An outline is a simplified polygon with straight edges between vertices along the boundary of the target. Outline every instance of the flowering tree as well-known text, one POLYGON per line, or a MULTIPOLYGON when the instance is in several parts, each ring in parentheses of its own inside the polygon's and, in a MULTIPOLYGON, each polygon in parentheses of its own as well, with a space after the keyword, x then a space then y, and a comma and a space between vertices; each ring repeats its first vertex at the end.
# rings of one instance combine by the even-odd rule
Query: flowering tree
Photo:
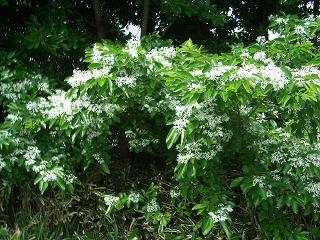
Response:
MULTIPOLYGON (((302 20, 291 16, 273 18, 272 29, 280 35, 276 40, 268 41, 259 36, 256 43, 246 47, 240 44, 233 47, 232 52, 219 55, 206 53, 201 47, 194 46, 190 40, 176 48, 154 36, 139 41, 132 39, 125 46, 107 41, 97 43, 87 52, 85 61, 89 63, 88 70, 84 71, 77 70, 65 81, 72 87, 68 90, 54 90, 39 84, 31 98, 10 97, 9 114, 0 128, 0 175, 12 183, 23 180, 25 172, 30 172, 43 194, 49 185, 73 192, 75 183, 79 183, 77 172, 79 164, 85 169, 92 164, 100 165, 103 172, 110 173, 111 151, 117 144, 114 134, 115 126, 120 126, 124 130, 132 152, 153 151, 158 148, 176 149, 174 177, 178 186, 169 193, 173 199, 181 198, 181 205, 173 200, 172 204, 189 211, 181 211, 178 216, 199 214, 197 227, 193 229, 193 236, 208 235, 214 227, 221 227, 228 238, 232 237, 232 217, 241 204, 234 197, 239 186, 245 202, 244 206, 259 225, 260 234, 266 238, 281 239, 307 239, 308 230, 301 220, 302 216, 310 226, 316 226, 319 218, 320 174, 318 134, 320 109, 318 105, 320 85, 319 50, 313 43, 320 29, 320 18, 309 17, 302 20)), ((107 207, 105 212, 109 214, 124 207, 143 210, 147 220, 152 220, 161 232, 175 213, 162 211, 161 203, 157 198, 157 187, 152 185, 149 189, 128 193, 100 193, 107 207)), ((18 90, 13 86, 7 87, 2 81, 0 91, 4 91, 8 88, 18 90)))

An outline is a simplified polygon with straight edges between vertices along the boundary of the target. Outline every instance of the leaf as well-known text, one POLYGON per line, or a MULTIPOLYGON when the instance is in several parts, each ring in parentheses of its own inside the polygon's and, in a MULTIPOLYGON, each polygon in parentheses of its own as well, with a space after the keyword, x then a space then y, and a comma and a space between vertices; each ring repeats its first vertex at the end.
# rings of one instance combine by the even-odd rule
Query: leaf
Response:
POLYGON ((220 92, 219 94, 224 102, 227 102, 228 98, 228 93, 226 92, 222 92, 224 91, 220 92))
POLYGON ((108 78, 109 89, 111 94, 112 94, 113 90, 113 84, 110 78, 108 78))
POLYGON ((105 83, 105 79, 104 78, 101 78, 98 80, 98 84, 101 88, 105 83))
POLYGON ((207 220, 203 223, 202 228, 202 234, 206 236, 214 226, 214 222, 213 222, 212 218, 207 218, 207 220))
POLYGON ((64 182, 62 178, 58 177, 57 176, 56 182, 58 186, 59 186, 62 191, 65 191, 66 187, 64 182))
POLYGON ((34 182, 34 185, 38 184, 44 177, 43 175, 38 175, 34 182))
POLYGON ((227 227, 226 222, 221 222, 221 225, 223 229, 226 234, 228 239, 231 239, 231 232, 229 230, 228 225, 227 227))
POLYGON ((244 178, 245 177, 239 177, 237 178, 236 178, 231 182, 230 187, 235 188, 233 187, 238 187, 244 178))
POLYGON ((290 100, 291 96, 290 95, 287 95, 283 96, 283 97, 280 102, 282 103, 282 106, 285 106, 288 101, 290 100))
POLYGON ((246 91, 251 94, 252 92, 251 86, 250 85, 248 81, 244 81, 242 84, 246 91))
POLYGON ((196 205, 191 209, 194 210, 198 210, 199 209, 206 208, 206 205, 201 203, 196 205))
POLYGON ((179 137, 181 133, 175 128, 174 127, 169 131, 169 135, 168 133, 166 140, 168 150, 169 149, 170 149, 175 142, 176 142, 179 137))
POLYGON ((106 163, 102 163, 104 164, 101 164, 101 168, 103 171, 104 172, 108 174, 110 174, 110 171, 108 165, 106 163))
POLYGON ((39 185, 39 189, 42 195, 44 193, 48 186, 48 182, 40 181, 39 185))

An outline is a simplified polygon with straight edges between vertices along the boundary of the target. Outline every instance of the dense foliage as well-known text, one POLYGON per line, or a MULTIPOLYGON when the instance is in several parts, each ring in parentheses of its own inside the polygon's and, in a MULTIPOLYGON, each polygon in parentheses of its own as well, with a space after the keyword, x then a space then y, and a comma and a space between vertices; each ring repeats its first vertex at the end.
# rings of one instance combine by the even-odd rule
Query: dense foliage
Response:
MULTIPOLYGON (((115 220, 119 211, 124 211, 127 218, 136 212, 154 227, 160 237, 171 239, 199 239, 216 236, 221 230, 227 238, 254 237, 259 236, 264 239, 307 239, 319 237, 320 185, 319 118, 320 110, 318 105, 320 89, 319 48, 314 44, 320 31, 320 18, 309 17, 302 19, 292 16, 272 17, 272 28, 280 37, 268 42, 260 36, 255 43, 246 47, 240 44, 233 46, 231 53, 212 54, 188 41, 178 47, 173 47, 169 41, 163 41, 152 35, 141 40, 132 39, 125 45, 109 41, 101 41, 86 51, 87 71, 75 69, 72 76, 66 79, 70 89, 57 89, 44 77, 18 64, 13 54, 9 54, 1 68, 1 80, 0 85, 1 99, 8 110, 4 121, 0 126, 0 174, 4 188, 5 196, 9 196, 15 186, 32 178, 42 194, 55 187, 74 194, 75 189, 80 188, 82 172, 98 165, 105 174, 111 174, 113 161, 124 161, 124 165, 134 165, 125 147, 129 147, 131 154, 148 153, 153 157, 161 155, 160 164, 174 167, 170 189, 163 190, 162 182, 149 183, 150 187, 146 189, 132 188, 125 192, 96 191, 96 195, 105 203, 100 210, 101 215, 115 220), (247 221, 256 227, 256 233, 238 233, 235 224, 247 221), (179 219, 192 219, 192 225, 179 227, 179 219), (250 220, 240 216, 241 211, 248 215, 250 220), (166 231, 174 226, 176 231, 166 231)), ((142 234, 132 221, 127 237, 133 238, 142 234)))

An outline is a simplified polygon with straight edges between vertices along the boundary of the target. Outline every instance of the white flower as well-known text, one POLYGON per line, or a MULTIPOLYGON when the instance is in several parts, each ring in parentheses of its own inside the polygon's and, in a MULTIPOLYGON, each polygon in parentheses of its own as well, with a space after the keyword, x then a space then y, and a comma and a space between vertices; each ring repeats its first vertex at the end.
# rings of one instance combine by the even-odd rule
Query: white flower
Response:
POLYGON ((47 91, 49 88, 49 84, 44 82, 40 83, 38 85, 38 90, 41 91, 47 91))
POLYGON ((6 165, 6 163, 5 163, 3 158, 2 158, 0 154, 0 172, 6 165))
POLYGON ((258 36, 256 40, 258 44, 262 44, 266 42, 266 40, 265 36, 258 36))
POLYGON ((201 85, 199 84, 191 83, 193 84, 189 84, 188 87, 188 88, 190 91, 200 89, 201 87, 201 85))
POLYGON ((124 76, 122 77, 117 77, 115 81, 118 87, 130 87, 132 88, 136 86, 136 78, 132 76, 124 76))
POLYGON ((159 210, 160 208, 160 207, 156 201, 157 200, 153 199, 147 204, 147 212, 152 213, 153 213, 159 210))
POLYGON ((253 182, 253 186, 256 186, 257 185, 261 188, 265 187, 266 183, 265 185, 265 177, 263 176, 254 176, 253 182))
POLYGON ((306 34, 305 29, 304 27, 300 25, 301 26, 296 26, 294 32, 299 35, 303 35, 306 34))
POLYGON ((184 118, 180 118, 182 119, 178 119, 173 122, 174 128, 178 130, 180 132, 184 131, 184 130, 187 126, 189 122, 189 120, 184 118))
POLYGON ((205 75, 208 79, 213 80, 217 80, 219 78, 225 73, 233 69, 235 67, 231 66, 227 66, 228 65, 224 66, 217 66, 213 68, 208 72, 205 75))
POLYGON ((258 51, 260 52, 256 52, 253 57, 255 59, 253 60, 260 61, 265 61, 266 59, 266 54, 262 51, 258 51))
POLYGON ((173 189, 171 190, 170 191, 170 197, 172 198, 176 198, 180 196, 180 191, 176 190, 177 189, 173 189))
POLYGON ((104 159, 99 155, 101 154, 96 153, 94 154, 93 155, 94 158, 99 164, 103 164, 104 163, 104 159))
POLYGON ((55 169, 50 169, 52 170, 46 170, 42 172, 43 177, 44 176, 43 180, 46 182, 48 182, 55 181, 57 178, 57 173, 60 172, 55 169))
POLYGON ((28 167, 29 166, 34 164, 36 159, 39 157, 41 152, 40 151, 38 148, 39 147, 33 146, 29 146, 25 152, 24 155, 25 161, 26 159, 25 163, 28 167))
POLYGON ((155 49, 153 49, 146 55, 146 59, 152 62, 153 61, 155 61, 162 64, 165 67, 169 68, 173 65, 172 64, 167 58, 174 56, 175 52, 174 48, 160 48, 159 50, 155 49))
POLYGON ((58 117, 62 115, 62 114, 71 115, 72 113, 72 101, 66 97, 66 93, 62 91, 61 91, 54 95, 48 97, 49 103, 49 107, 43 111, 43 114, 47 116, 49 119, 53 119, 58 117))
POLYGON ((97 44, 94 44, 93 50, 93 54, 91 58, 93 62, 99 62, 102 58, 101 52, 99 51, 98 46, 97 44))
POLYGON ((111 206, 117 203, 120 199, 119 197, 110 195, 106 195, 104 198, 104 201, 107 206, 111 206))
POLYGON ((216 211, 214 212, 210 212, 208 213, 212 219, 214 223, 221 222, 222 222, 226 221, 229 217, 229 213, 233 211, 232 207, 231 206, 227 206, 219 205, 220 208, 216 211))
POLYGON ((21 117, 14 114, 7 114, 9 115, 5 118, 8 120, 14 123, 17 121, 19 121, 23 119, 21 117))
POLYGON ((126 52, 133 58, 135 58, 138 56, 138 52, 137 49, 140 45, 140 40, 136 38, 133 38, 129 40, 127 44, 127 49, 123 50, 126 52))
POLYGON ((136 193, 130 193, 129 197, 128 195, 128 200, 134 203, 138 203, 139 202, 140 194, 136 193))
POLYGON ((72 76, 67 79, 67 83, 72 87, 74 88, 79 86, 83 84, 92 78, 93 78, 93 76, 91 72, 87 71, 74 70, 73 72, 73 76, 72 76))
POLYGON ((265 79, 266 78, 269 79, 270 84, 273 86, 274 90, 278 90, 282 89, 287 85, 289 81, 287 77, 286 77, 281 69, 273 64, 269 64, 266 66, 262 67, 261 72, 261 73, 265 79))
POLYGON ((195 77, 202 75, 203 75, 203 71, 201 70, 194 70, 190 72, 191 75, 195 77))

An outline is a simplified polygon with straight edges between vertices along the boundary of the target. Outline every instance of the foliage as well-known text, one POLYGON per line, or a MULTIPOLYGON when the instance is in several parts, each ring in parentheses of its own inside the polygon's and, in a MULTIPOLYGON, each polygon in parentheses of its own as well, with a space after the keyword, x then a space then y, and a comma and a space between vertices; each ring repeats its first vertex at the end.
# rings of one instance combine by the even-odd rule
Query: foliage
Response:
POLYGON ((151 36, 140 41, 131 39, 126 45, 105 41, 96 44, 87 50, 85 62, 89 64, 86 72, 75 69, 73 75, 65 80, 72 87, 66 91, 59 89, 39 93, 35 88, 32 97, 7 104, 9 113, 0 129, 0 174, 8 189, 31 176, 42 194, 50 187, 73 193, 77 184, 81 185, 78 175, 89 168, 99 166, 105 174, 110 174, 113 161, 124 161, 121 148, 124 143, 120 136, 124 132, 127 136, 131 152, 165 153, 166 164, 175 166, 173 177, 176 185, 170 192, 170 209, 165 205, 161 195, 160 183, 152 184, 147 190, 139 189, 129 192, 98 192, 97 194, 106 206, 101 210, 112 219, 120 210, 129 209, 128 213, 140 212, 157 230, 159 234, 166 234, 165 229, 178 219, 191 217, 196 222, 187 232, 177 231, 172 237, 201 239, 205 237, 211 238, 221 230, 227 238, 238 237, 233 229, 234 219, 243 207, 248 212, 257 231, 257 235, 265 239, 307 239, 312 236, 312 228, 319 224, 319 181, 320 176, 318 132, 320 111, 318 106, 320 86, 319 49, 312 43, 320 30, 320 19, 311 17, 300 19, 294 16, 273 17, 271 26, 280 36, 269 42, 260 36, 254 44, 247 47, 235 45, 231 53, 211 54, 196 46, 189 40, 179 47, 173 47, 170 42, 151 36))

